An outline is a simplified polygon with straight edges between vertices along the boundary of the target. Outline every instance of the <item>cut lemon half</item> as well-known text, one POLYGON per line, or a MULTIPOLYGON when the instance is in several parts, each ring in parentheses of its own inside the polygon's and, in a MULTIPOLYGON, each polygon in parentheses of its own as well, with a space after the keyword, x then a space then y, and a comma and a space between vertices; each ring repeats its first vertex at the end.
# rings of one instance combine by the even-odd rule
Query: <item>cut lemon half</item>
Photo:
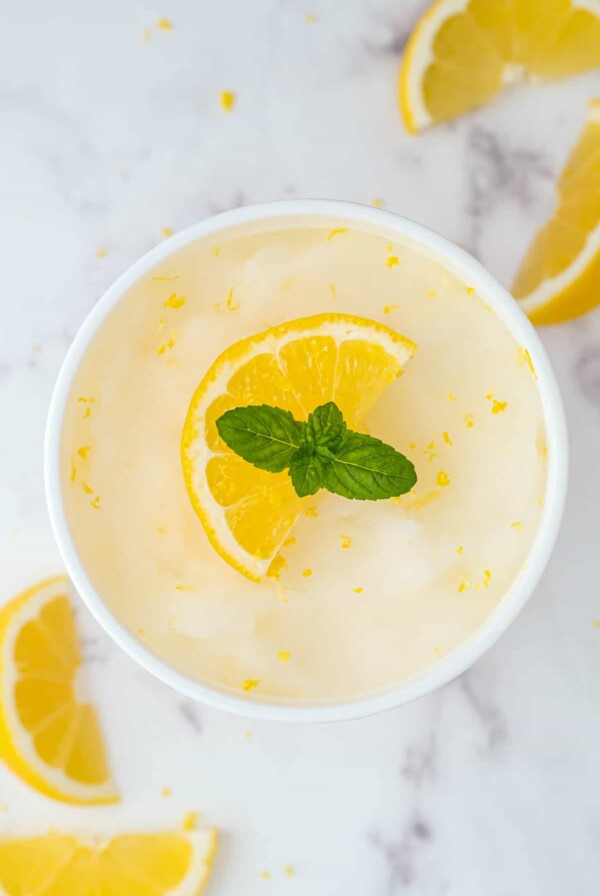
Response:
POLYGON ((523 309, 534 323, 545 324, 555 323, 579 316, 600 303, 600 98, 590 102, 585 128, 562 173, 558 186, 558 201, 553 218, 536 236, 523 261, 513 286, 513 293, 520 301, 523 309))
POLYGON ((600 65, 600 0, 507 0, 437 0, 422 17, 411 36, 401 65, 399 85, 401 111, 408 132, 415 133, 432 124, 450 119, 488 102, 506 86, 527 77, 538 79, 558 78, 592 69, 600 65))
POLYGON ((82 660, 70 604, 68 579, 62 576, 43 581, 19 595, 0 610, 0 757, 20 778, 45 795, 67 802, 84 804, 116 802, 119 797, 110 775, 102 734, 95 709, 82 695, 81 669, 82 660))
POLYGON ((0 885, 5 896, 198 896, 207 880, 216 846, 216 834, 212 830, 186 833, 164 832, 119 835, 113 838, 83 838, 59 833, 33 838, 0 840, 0 885))
POLYGON ((295 418, 303 421, 314 408, 332 399, 339 405, 350 428, 360 428, 368 411, 385 387, 399 376, 416 347, 411 341, 375 321, 344 314, 323 314, 286 323, 234 344, 217 359, 199 385, 191 401, 182 436, 182 460, 185 483, 194 508, 214 548, 232 566, 250 579, 260 581, 299 515, 304 500, 297 496, 287 472, 273 473, 259 470, 233 453, 219 437, 215 422, 225 411, 238 406, 267 404, 291 411, 295 418))

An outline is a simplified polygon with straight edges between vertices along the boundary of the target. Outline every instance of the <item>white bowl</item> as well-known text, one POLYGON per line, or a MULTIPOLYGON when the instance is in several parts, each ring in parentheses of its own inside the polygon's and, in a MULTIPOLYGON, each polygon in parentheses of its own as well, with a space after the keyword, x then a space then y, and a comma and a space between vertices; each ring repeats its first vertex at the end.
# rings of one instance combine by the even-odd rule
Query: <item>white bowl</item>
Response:
POLYGON ((124 273, 98 302, 85 321, 70 348, 59 375, 50 406, 45 445, 45 485, 52 527, 65 565, 78 592, 101 625, 128 654, 151 673, 185 695, 221 709, 260 719, 301 722, 320 722, 355 718, 393 708, 439 688, 461 674, 489 649, 519 613, 535 589, 550 556, 557 535, 565 501, 568 465, 568 443, 563 407, 554 374, 536 332, 509 293, 470 255, 433 231, 389 212, 357 204, 326 200, 288 200, 234 209, 199 223, 156 247, 124 273), (289 216, 334 218, 344 223, 374 226, 417 241, 463 281, 472 284, 514 336, 517 343, 528 349, 536 369, 546 428, 549 461, 544 510, 537 534, 528 556, 525 569, 481 627, 458 648, 427 670, 401 685, 371 697, 343 703, 303 706, 255 701, 233 696, 181 674, 145 647, 113 614, 91 581, 77 551, 65 513, 60 472, 61 434, 65 409, 74 378, 84 356, 103 321, 134 284, 160 262, 199 238, 248 222, 266 222, 289 216))

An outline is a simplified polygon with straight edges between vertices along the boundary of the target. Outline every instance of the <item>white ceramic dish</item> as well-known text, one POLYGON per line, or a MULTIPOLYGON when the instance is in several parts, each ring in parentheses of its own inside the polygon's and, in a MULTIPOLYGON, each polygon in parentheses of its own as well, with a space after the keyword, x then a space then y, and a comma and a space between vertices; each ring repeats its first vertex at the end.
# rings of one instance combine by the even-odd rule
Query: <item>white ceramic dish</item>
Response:
POLYGON ((45 482, 52 527, 67 570, 80 595, 101 625, 133 659, 161 680, 190 697, 219 708, 255 718, 299 722, 325 722, 360 717, 393 708, 441 687, 464 671, 492 646, 525 605, 542 575, 557 536, 565 500, 568 465, 568 442, 563 408, 555 377, 537 334, 510 294, 476 261, 463 250, 427 228, 386 211, 350 203, 325 200, 291 200, 239 208, 205 220, 156 247, 124 273, 103 296, 86 319, 69 350, 57 380, 49 412, 45 449, 45 482), (474 286, 512 333, 518 344, 528 348, 537 374, 546 427, 549 458, 548 475, 543 516, 525 568, 484 624, 461 646, 424 673, 387 692, 365 699, 328 705, 300 706, 242 699, 186 677, 148 650, 115 616, 91 582, 77 552, 65 514, 60 473, 61 436, 65 406, 79 365, 101 324, 129 289, 158 263, 203 236, 249 222, 273 222, 289 216, 337 218, 343 224, 382 228, 418 242, 465 282, 474 286))

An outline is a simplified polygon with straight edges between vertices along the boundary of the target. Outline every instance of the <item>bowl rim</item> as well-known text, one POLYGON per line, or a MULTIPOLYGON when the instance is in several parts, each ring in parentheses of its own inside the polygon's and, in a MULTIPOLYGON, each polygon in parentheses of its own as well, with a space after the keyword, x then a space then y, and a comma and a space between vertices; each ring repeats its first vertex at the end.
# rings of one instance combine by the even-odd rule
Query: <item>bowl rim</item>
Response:
POLYGON ((509 292, 471 255, 431 229, 389 211, 341 200, 289 199, 236 208, 205 219, 156 246, 121 274, 92 308, 75 337, 61 366, 49 407, 44 450, 45 489, 51 525, 64 565, 78 593, 100 625, 131 658, 159 679, 186 696, 216 708, 256 719, 291 722, 323 722, 353 719, 392 709, 445 685, 462 673, 486 652, 515 619, 533 593, 546 566, 558 533, 565 504, 568 474, 568 438, 564 411, 557 381, 538 334, 509 292), (82 360, 103 321, 133 285, 159 263, 199 238, 251 222, 266 223, 291 218, 333 218, 341 224, 370 226, 381 231, 395 232, 428 250, 459 278, 473 286, 503 321, 519 345, 528 349, 534 366, 544 414, 549 459, 543 515, 524 568, 487 619, 465 642, 421 673, 398 686, 360 699, 341 702, 302 704, 239 697, 193 679, 170 666, 133 635, 105 603, 88 576, 70 532, 63 500, 60 467, 62 430, 67 400, 82 360))

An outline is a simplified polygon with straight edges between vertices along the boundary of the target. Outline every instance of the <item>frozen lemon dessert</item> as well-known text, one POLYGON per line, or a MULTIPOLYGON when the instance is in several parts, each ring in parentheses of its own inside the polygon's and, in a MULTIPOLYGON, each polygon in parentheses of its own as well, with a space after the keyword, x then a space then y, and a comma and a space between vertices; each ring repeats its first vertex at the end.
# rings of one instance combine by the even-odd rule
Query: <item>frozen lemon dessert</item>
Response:
POLYGON ((423 672, 467 640, 486 619, 521 572, 538 529, 546 484, 546 443, 543 413, 533 361, 470 283, 461 281, 418 243, 390 232, 322 218, 285 218, 275 222, 244 224, 200 239, 174 253, 131 288, 102 324, 75 377, 62 432, 62 478, 69 525, 83 564, 99 593, 119 619, 157 656, 194 679, 248 699, 310 704, 355 699, 387 690, 423 672))

